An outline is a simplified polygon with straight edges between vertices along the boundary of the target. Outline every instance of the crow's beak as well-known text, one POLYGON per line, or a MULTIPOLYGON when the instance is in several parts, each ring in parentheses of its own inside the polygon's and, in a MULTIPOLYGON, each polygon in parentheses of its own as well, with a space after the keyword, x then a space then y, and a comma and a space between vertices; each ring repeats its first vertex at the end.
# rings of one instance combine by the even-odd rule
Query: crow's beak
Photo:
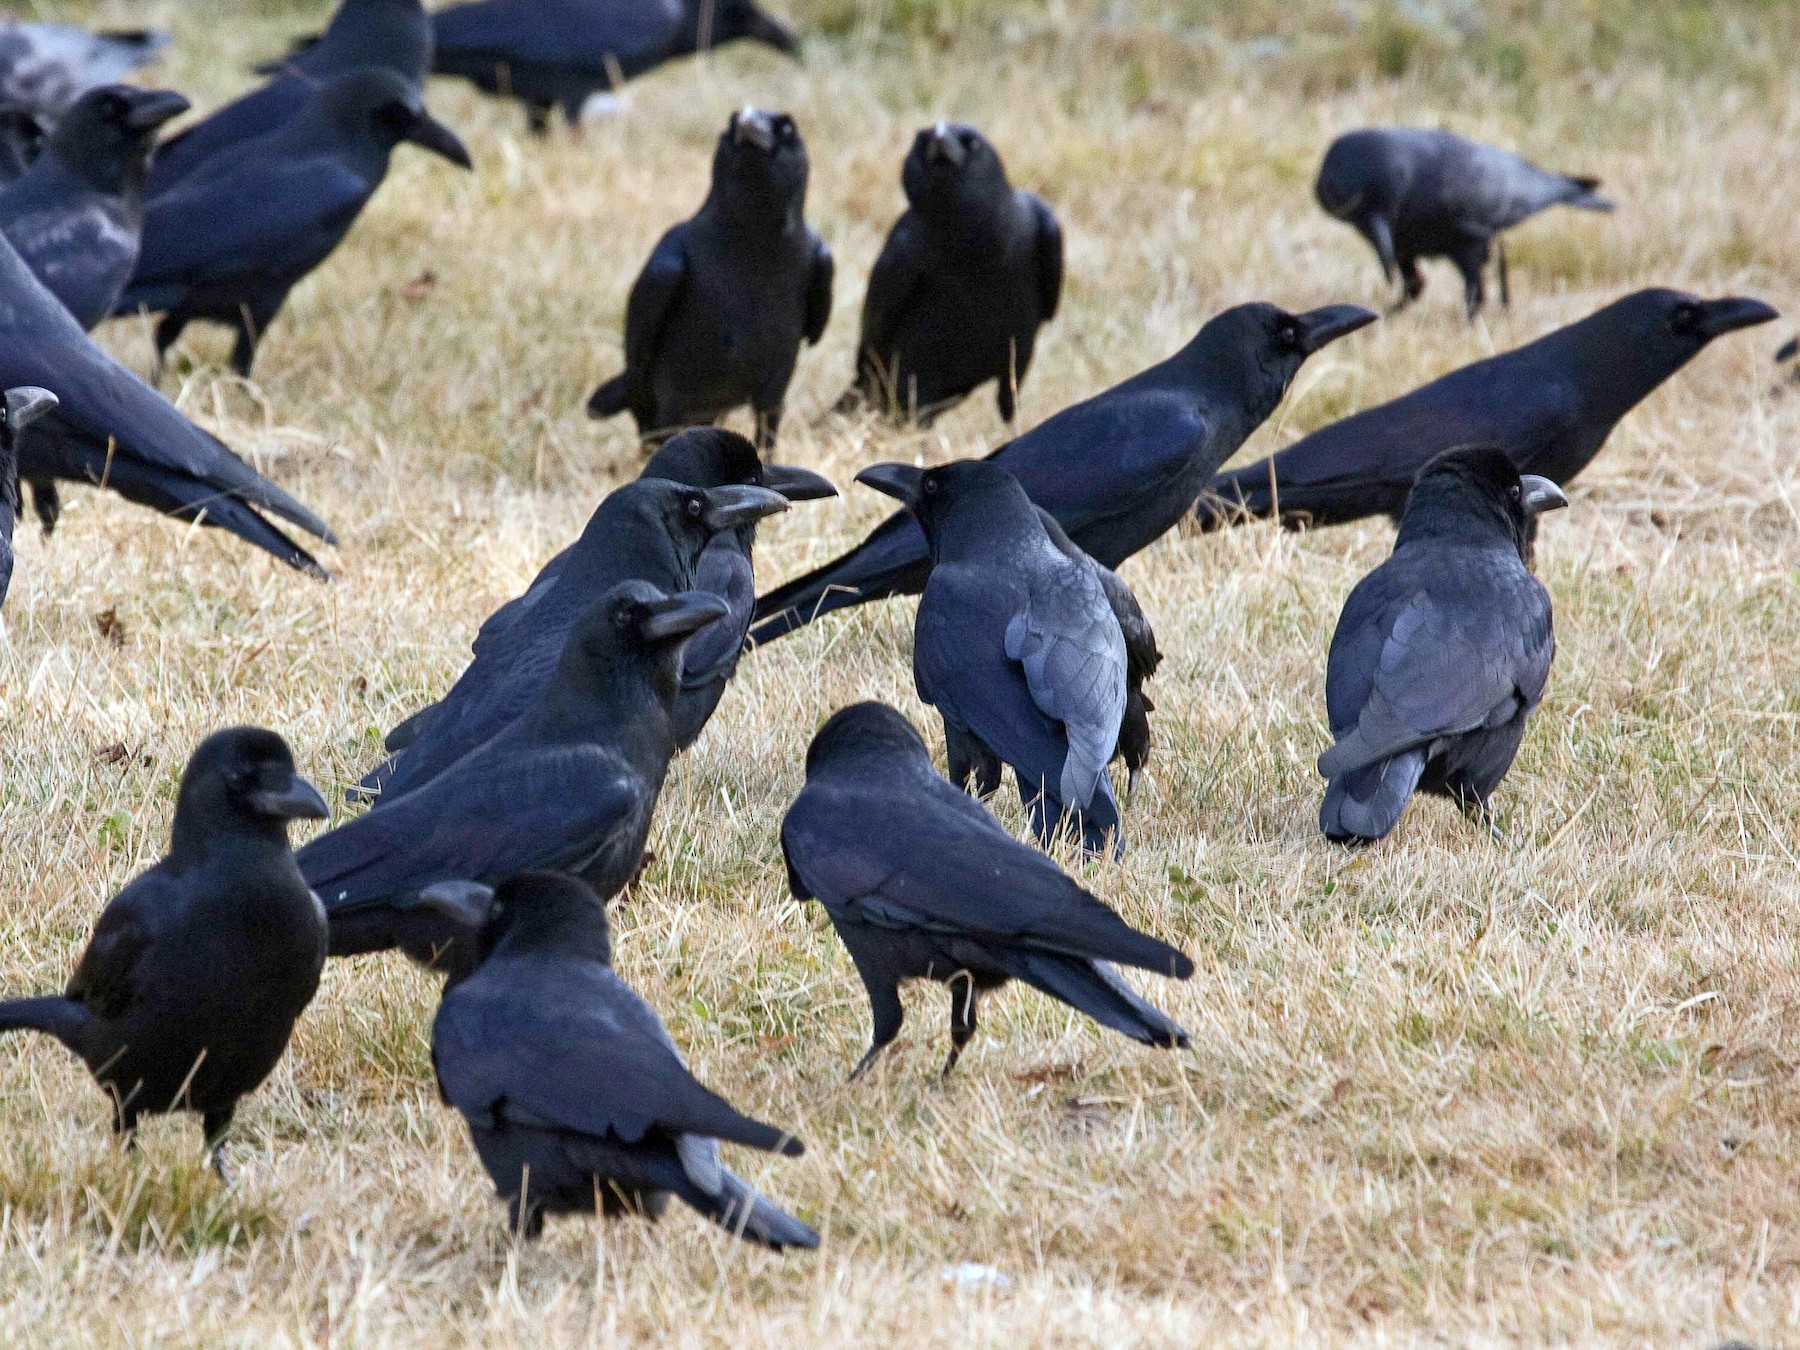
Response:
POLYGON ((839 495, 834 485, 823 476, 806 469, 790 465, 765 464, 762 471, 762 485, 778 493, 789 502, 823 499, 839 495))
POLYGON ((1568 507, 1568 500, 1562 489, 1548 478, 1531 474, 1525 474, 1520 477, 1523 507, 1529 517, 1568 507))
POLYGON ((1783 362, 1794 359, 1800 352, 1800 335, 1785 344, 1776 352, 1775 359, 1777 363, 1783 362))
POLYGON ((173 91, 163 90, 150 90, 137 94, 125 118, 125 126, 134 131, 148 131, 156 129, 190 109, 191 104, 185 97, 173 91))
POLYGON ((472 159, 465 145, 452 130, 422 109, 404 138, 466 170, 472 169, 472 159))
POLYGON ((1710 340, 1731 332, 1769 322, 1780 317, 1778 311, 1762 301, 1744 297, 1731 297, 1707 302, 1703 305, 1697 331, 1710 340))
POLYGON ((5 414, 7 429, 15 435, 60 404, 58 397, 48 390, 35 386, 17 386, 5 392, 5 414))
POLYGON ((939 121, 932 128, 927 147, 927 162, 946 161, 954 167, 961 167, 966 161, 968 152, 966 147, 946 122, 939 121))
POLYGON ((1315 310, 1296 316, 1301 332, 1300 348, 1304 354, 1309 356, 1342 337, 1375 322, 1378 316, 1372 311, 1356 305, 1334 305, 1315 310))
POLYGON ((917 467, 895 461, 871 466, 857 474, 855 480, 877 491, 895 498, 910 508, 916 507, 922 500, 924 471, 917 467))
POLYGON ((734 144, 750 143, 765 153, 772 151, 775 144, 775 131, 770 114, 751 106, 746 106, 733 115, 731 126, 731 138, 734 144))
POLYGON ((751 523, 788 509, 789 503, 786 496, 769 488, 747 485, 729 485, 709 490, 706 495, 707 504, 701 521, 710 532, 715 533, 751 523))
POLYGON ((800 46, 798 34, 785 23, 773 16, 759 10, 754 13, 745 32, 746 38, 762 43, 787 54, 796 54, 800 46))
POLYGON ((715 595, 700 591, 687 591, 653 602, 647 606, 648 615, 640 624, 640 634, 646 643, 661 643, 683 639, 709 624, 728 615, 730 611, 725 601, 715 595))
POLYGON ((279 820, 306 819, 326 819, 329 814, 327 803, 317 788, 296 773, 283 788, 255 790, 249 793, 247 799, 251 807, 260 815, 279 820))
POLYGON ((437 912, 461 927, 477 931, 486 926, 491 909, 494 893, 493 888, 478 882, 456 879, 435 883, 420 890, 410 905, 404 904, 400 908, 424 908, 437 912))

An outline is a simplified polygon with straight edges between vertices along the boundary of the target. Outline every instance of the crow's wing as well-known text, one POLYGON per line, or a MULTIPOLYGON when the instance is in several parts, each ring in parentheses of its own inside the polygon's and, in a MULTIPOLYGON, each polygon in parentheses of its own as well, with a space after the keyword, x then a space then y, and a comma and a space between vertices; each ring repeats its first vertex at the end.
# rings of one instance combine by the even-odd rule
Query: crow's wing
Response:
POLYGON ((692 589, 713 594, 726 601, 730 611, 693 635, 682 652, 682 688, 696 690, 730 674, 741 652, 755 604, 755 582, 752 563, 730 531, 715 535, 703 550, 694 574, 692 589))
POLYGON ((882 361, 887 361, 896 332, 905 323, 925 275, 926 256, 922 228, 915 214, 909 211, 902 215, 891 230, 871 271, 866 291, 861 321, 861 346, 882 361))
POLYGON ((609 56, 620 62, 664 49, 676 40, 684 13, 679 0, 481 0, 442 8, 431 15, 435 49, 464 56, 479 53, 503 60, 603 68, 609 56))
POLYGON ((139 997, 135 975, 140 959, 152 948, 166 919, 185 910, 184 899, 159 866, 146 872, 125 887, 107 904, 65 989, 65 996, 81 1001, 102 1018, 118 1018, 139 997))
POLYGON ((816 344, 821 338, 828 322, 832 306, 835 266, 833 255, 820 236, 808 229, 810 250, 805 297, 802 334, 808 345, 816 344))
POLYGON ((1059 223, 1048 205, 1035 195, 1026 194, 1035 226, 1034 254, 1040 321, 1047 322, 1055 316, 1059 306, 1064 276, 1064 251, 1063 238, 1059 223))
POLYGON ((673 227, 660 239, 634 283, 628 297, 625 330, 627 372, 638 378, 647 378, 660 344, 667 319, 687 281, 685 241, 686 224, 673 227))

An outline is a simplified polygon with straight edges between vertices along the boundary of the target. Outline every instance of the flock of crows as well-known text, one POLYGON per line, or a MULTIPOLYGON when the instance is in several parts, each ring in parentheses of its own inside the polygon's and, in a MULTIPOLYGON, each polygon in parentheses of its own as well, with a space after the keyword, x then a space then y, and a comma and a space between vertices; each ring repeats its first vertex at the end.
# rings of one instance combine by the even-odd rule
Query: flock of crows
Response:
MULTIPOLYGON (((605 904, 636 881, 667 766, 707 725, 744 654, 836 609, 916 593, 914 679, 944 723, 947 779, 906 717, 879 702, 840 709, 816 733, 780 837, 792 894, 821 903, 866 984, 875 1030, 857 1076, 901 1030, 901 982, 933 980, 950 988, 952 1065, 975 1031, 981 995, 1019 979, 1143 1044, 1181 1046, 1186 1033, 1124 982, 1117 965, 1187 979, 1192 961, 1124 921, 983 807, 1010 766, 1037 842, 1107 858, 1126 842, 1110 764, 1133 785, 1150 754, 1154 629, 1116 568, 1193 513, 1207 530, 1265 518, 1316 528, 1386 513, 1399 523, 1393 553, 1349 594, 1328 657, 1323 834, 1348 843, 1380 840, 1419 791, 1448 796, 1481 825, 1546 687, 1554 649, 1550 596, 1530 570, 1537 524, 1629 410, 1718 336, 1777 317, 1760 301, 1643 289, 1559 330, 1316 431, 1257 464, 1220 471, 1277 406, 1306 358, 1378 317, 1350 304, 1295 314, 1261 302, 1226 309, 1170 358, 1016 436, 982 460, 869 466, 856 478, 902 508, 843 556, 758 598, 752 564, 758 521, 836 490, 818 474, 771 459, 800 347, 819 338, 831 309, 832 254, 804 220, 807 150, 792 117, 744 108, 719 137, 706 202, 659 241, 629 294, 622 371, 591 396, 596 417, 630 411, 652 452, 639 478, 605 497, 578 538, 481 626, 468 667, 444 697, 397 726, 354 796, 371 807, 291 852, 287 824, 330 814, 274 732, 234 727, 204 740, 182 776, 168 855, 110 901, 64 993, 0 1003, 0 1030, 37 1029, 65 1042, 110 1093, 123 1136, 147 1113, 199 1112, 216 1166, 235 1106, 274 1068, 329 956, 397 949, 445 978, 431 1043, 435 1071, 522 1235, 556 1211, 659 1213, 671 1194, 744 1237, 778 1249, 819 1239, 720 1163, 719 1140, 794 1155, 797 1138, 743 1115, 692 1077, 655 1012, 613 973, 605 904), (755 441, 711 424, 742 407, 755 414, 755 441)), ((241 372, 294 284, 331 254, 380 183, 395 145, 409 140, 466 167, 468 152, 423 103, 431 70, 522 100, 534 129, 667 58, 742 36, 791 49, 792 32, 744 0, 479 0, 427 14, 417 0, 346 0, 325 32, 267 70, 268 82, 158 145, 184 98, 118 82, 159 40, 35 25, 0 27, 0 373, 6 540, 24 482, 46 530, 55 525, 60 480, 99 485, 163 512, 230 530, 299 568, 320 569, 268 516, 331 540, 329 528, 87 338, 109 314, 155 312, 158 358, 194 318, 230 324, 241 372)), ((848 407, 924 422, 991 381, 1005 419, 1063 285, 1062 231, 1047 203, 1010 185, 996 149, 972 127, 939 123, 918 133, 901 173, 908 204, 871 271, 848 407)), ((1438 131, 1352 131, 1330 147, 1316 184, 1319 204, 1365 236, 1404 304, 1421 292, 1420 258, 1449 258, 1474 316, 1501 232, 1553 204, 1606 211, 1595 185, 1438 131)))

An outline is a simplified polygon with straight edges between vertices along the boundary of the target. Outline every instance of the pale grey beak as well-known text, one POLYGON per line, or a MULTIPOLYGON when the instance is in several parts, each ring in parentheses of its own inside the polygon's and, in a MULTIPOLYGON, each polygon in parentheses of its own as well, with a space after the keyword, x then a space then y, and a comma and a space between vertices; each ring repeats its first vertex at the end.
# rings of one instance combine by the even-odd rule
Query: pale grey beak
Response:
POLYGON ((43 388, 35 386, 19 386, 5 391, 5 418, 8 429, 15 434, 58 406, 60 401, 55 394, 43 388))
POLYGON ((1568 507, 1568 500, 1562 489, 1550 479, 1538 475, 1526 474, 1521 476, 1522 504, 1527 514, 1531 516, 1568 507))

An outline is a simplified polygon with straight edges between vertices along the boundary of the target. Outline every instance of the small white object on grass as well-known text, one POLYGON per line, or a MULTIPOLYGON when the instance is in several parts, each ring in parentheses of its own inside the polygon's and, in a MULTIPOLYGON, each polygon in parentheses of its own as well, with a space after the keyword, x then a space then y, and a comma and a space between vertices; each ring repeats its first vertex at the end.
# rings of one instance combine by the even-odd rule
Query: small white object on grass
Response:
POLYGON ((984 1288, 1003 1289, 1013 1284, 1011 1277, 996 1269, 973 1262, 963 1262, 954 1265, 946 1266, 942 1272, 942 1279, 963 1289, 984 1288))

